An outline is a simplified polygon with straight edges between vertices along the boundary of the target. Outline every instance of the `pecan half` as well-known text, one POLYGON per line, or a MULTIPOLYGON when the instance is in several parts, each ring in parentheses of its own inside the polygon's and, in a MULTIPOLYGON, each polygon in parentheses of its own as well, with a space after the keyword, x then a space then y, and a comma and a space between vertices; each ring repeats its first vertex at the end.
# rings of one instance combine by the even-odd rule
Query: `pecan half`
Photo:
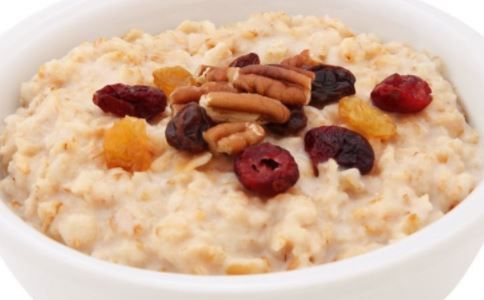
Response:
POLYGON ((279 64, 272 64, 268 66, 280 67, 278 68, 283 68, 297 72, 311 78, 311 80, 314 80, 315 78, 316 77, 314 72, 310 71, 300 68, 294 66, 279 64))
POLYGON ((229 68, 227 67, 223 67, 205 66, 201 66, 199 73, 201 77, 202 77, 207 81, 228 81, 228 77, 227 73, 229 68))
POLYGON ((265 130, 259 124, 252 122, 238 122, 236 123, 223 123, 211 128, 204 133, 204 139, 208 144, 212 152, 229 154, 229 155, 241 152, 248 146, 259 143, 265 138, 265 130))
POLYGON ((312 79, 311 78, 293 70, 288 69, 273 65, 250 65, 239 69, 241 74, 252 74, 259 75, 277 80, 284 81, 284 82, 296 84, 309 89, 312 83, 312 79))
POLYGON ((230 62, 229 67, 242 67, 256 64, 256 65, 260 64, 260 60, 259 56, 255 53, 248 53, 248 54, 241 56, 237 58, 231 63, 230 62))
POLYGON ((170 103, 175 104, 186 104, 190 102, 198 102, 201 96, 208 93, 213 92, 232 92, 236 94, 237 90, 227 82, 215 82, 208 82, 199 87, 195 86, 189 86, 177 88, 170 96, 170 103))
POLYGON ((304 50, 300 53, 292 57, 290 57, 282 61, 281 64, 282 65, 290 66, 298 68, 306 69, 306 70, 310 68, 320 64, 320 63, 316 61, 311 58, 310 53, 308 49, 307 49, 305 50, 304 50))
POLYGON ((211 118, 216 122, 237 122, 242 121, 284 123, 288 121, 290 114, 289 109, 277 100, 256 94, 248 94, 244 93, 240 94, 225 92, 212 92, 203 96, 200 100, 200 105, 204 107, 211 118))
POLYGON ((232 84, 238 89, 245 92, 255 93, 275 99, 277 99, 286 105, 294 105, 299 106, 308 104, 311 96, 311 86, 313 78, 302 73, 285 67, 270 65, 251 65, 238 69, 227 69, 228 77, 232 84))

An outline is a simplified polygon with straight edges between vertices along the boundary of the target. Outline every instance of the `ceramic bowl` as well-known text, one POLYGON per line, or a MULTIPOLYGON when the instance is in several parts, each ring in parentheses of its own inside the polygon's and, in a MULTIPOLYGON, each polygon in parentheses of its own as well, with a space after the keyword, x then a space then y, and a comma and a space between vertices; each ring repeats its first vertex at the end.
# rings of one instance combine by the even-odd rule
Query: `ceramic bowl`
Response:
MULTIPOLYGON (((125 300, 137 299, 150 300, 166 299, 187 300, 270 299, 287 300, 291 299, 372 300, 444 299, 463 275, 483 242, 484 210, 484 185, 481 184, 464 202, 438 222, 397 243, 373 252, 343 261, 297 271, 240 277, 194 276, 146 271, 112 264, 86 256, 51 240, 24 223, 0 201, 0 253, 14 274, 34 299, 104 300, 108 299, 125 300)), ((14 111, 18 104, 20 83, 29 79, 43 62, 61 56, 80 43, 101 36, 117 36, 134 27, 156 33, 175 26, 185 19, 209 19, 221 24, 245 19, 252 12, 282 10, 291 14, 328 15, 340 18, 357 32, 375 33, 385 40, 404 41, 419 49, 426 49, 440 56, 445 63, 447 76, 453 83, 463 102, 473 125, 484 137, 484 104, 482 106, 484 69, 484 41, 477 33, 441 12, 414 0, 297 0, 262 1, 254 0, 119 0, 86 1, 63 1, 24 21, 0 38, 0 79, 1 118, 14 111)))

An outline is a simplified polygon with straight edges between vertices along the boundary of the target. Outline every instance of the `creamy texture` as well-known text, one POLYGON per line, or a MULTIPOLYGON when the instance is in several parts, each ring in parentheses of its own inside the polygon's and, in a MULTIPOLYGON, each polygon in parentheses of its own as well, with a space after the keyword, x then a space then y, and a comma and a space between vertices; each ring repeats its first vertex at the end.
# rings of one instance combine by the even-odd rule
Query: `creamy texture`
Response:
MULTIPOLYGON (((253 15, 249 20, 225 27, 217 27, 210 22, 185 22, 176 29, 154 36, 133 30, 121 38, 101 39, 78 46, 63 58, 45 63, 31 81, 22 85, 21 106, 16 113, 6 118, 6 127, 1 137, 1 161, 6 175, 0 183, 3 198, 24 220, 54 239, 95 257, 122 264, 154 270, 200 274, 236 274, 290 270, 339 260, 382 247, 407 236, 440 218, 469 194, 479 182, 478 135, 467 123, 451 84, 443 77, 441 60, 427 53, 415 51, 400 42, 383 43, 372 34, 354 34, 339 21, 326 17, 290 17, 282 12, 253 15), (163 134, 170 115, 168 110, 159 123, 147 126, 156 149, 156 158, 148 172, 131 173, 118 169, 107 169, 103 157, 103 134, 118 118, 103 112, 91 102, 93 93, 105 85, 116 83, 153 85, 152 71, 161 66, 180 65, 194 72, 200 64, 224 66, 237 56, 250 52, 259 53, 263 63, 276 63, 309 48, 314 58, 325 63, 344 66, 355 74, 357 95, 367 101, 374 86, 393 72, 418 75, 429 82, 433 90, 433 103, 421 113, 412 115, 391 114, 397 125, 398 137, 387 142, 370 139, 376 154, 375 167, 369 175, 363 176, 355 169, 343 170, 332 160, 319 165, 320 177, 314 177, 309 159, 304 150, 302 136, 266 139, 291 151, 299 166, 301 178, 289 192, 264 201, 244 191, 232 170, 231 160, 227 157, 214 157, 209 153, 194 156, 186 155, 168 146, 163 134)), ((333 124, 343 126, 335 104, 320 110, 306 106, 310 127, 333 124)))

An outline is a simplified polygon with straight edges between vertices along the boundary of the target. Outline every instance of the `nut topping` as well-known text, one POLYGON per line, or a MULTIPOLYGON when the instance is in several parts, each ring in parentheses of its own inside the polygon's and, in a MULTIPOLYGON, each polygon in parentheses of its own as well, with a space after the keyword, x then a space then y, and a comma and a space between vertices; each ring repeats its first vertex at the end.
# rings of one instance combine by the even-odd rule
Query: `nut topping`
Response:
POLYGON ((312 78, 298 72, 286 68, 282 68, 278 66, 272 65, 250 65, 239 69, 241 74, 252 74, 259 75, 281 81, 289 83, 297 84, 306 89, 311 88, 312 78))
POLYGON ((316 61, 311 58, 309 50, 305 49, 307 50, 304 50, 300 53, 292 57, 290 57, 286 59, 281 62, 282 65, 290 66, 299 68, 306 69, 306 70, 310 68, 320 64, 320 63, 316 61))
POLYGON ((229 81, 227 73, 229 68, 225 67, 204 66, 202 66, 200 70, 200 72, 201 76, 205 78, 206 81, 229 81))
POLYGON ((277 99, 285 105, 298 106, 304 105, 308 103, 310 99, 310 90, 304 91, 301 87, 279 81, 258 75, 248 74, 250 75, 240 75, 233 81, 233 85, 240 90, 251 93, 255 93, 275 99, 277 99))
POLYGON ((286 69, 294 71, 304 75, 310 78, 312 79, 310 80, 314 80, 316 76, 314 72, 310 71, 300 68, 293 66, 281 64, 272 64, 268 66, 272 66, 286 69))
POLYGON ((240 94, 225 92, 212 92, 202 96, 199 104, 205 108, 208 115, 216 122, 235 122, 242 121, 284 123, 288 121, 290 116, 290 110, 280 102, 274 99, 256 94, 240 94))
POLYGON ((208 82, 199 87, 193 86, 181 87, 176 89, 172 94, 169 101, 173 104, 186 104, 190 102, 198 102, 201 96, 208 93, 213 92, 230 92, 235 93, 238 91, 227 82, 208 82))
POLYGON ((238 122, 236 123, 223 123, 211 128, 204 133, 203 137, 208 144, 212 152, 218 153, 235 154, 241 152, 248 146, 259 143, 265 138, 265 131, 261 126, 256 123, 250 122, 238 122))
POLYGON ((246 92, 255 93, 275 99, 277 99, 286 105, 293 105, 298 106, 307 104, 310 99, 312 78, 301 73, 285 67, 264 65, 251 65, 246 67, 238 69, 232 68, 228 69, 228 78, 237 89, 246 92))
POLYGON ((255 53, 250 53, 245 55, 244 55, 237 58, 231 63, 230 63, 229 67, 242 67, 250 65, 256 65, 260 64, 260 60, 259 56, 255 53))

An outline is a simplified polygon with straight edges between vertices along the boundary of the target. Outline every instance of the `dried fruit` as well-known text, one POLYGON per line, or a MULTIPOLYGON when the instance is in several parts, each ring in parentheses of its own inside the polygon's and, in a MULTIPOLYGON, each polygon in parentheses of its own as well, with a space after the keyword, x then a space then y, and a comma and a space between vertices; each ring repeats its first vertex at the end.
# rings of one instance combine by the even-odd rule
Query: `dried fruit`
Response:
POLYGON ((415 113, 421 111, 431 103, 432 99, 432 91, 428 83, 419 77, 412 75, 405 75, 393 74, 375 87, 371 95, 374 105, 385 111, 401 113, 415 113))
POLYGON ((348 70, 341 67, 321 64, 310 69, 312 71, 316 74, 316 77, 312 84, 312 92, 310 105, 320 108, 337 101, 346 96, 349 96, 355 94, 355 89, 354 85, 356 81, 355 76, 348 70))
POLYGON ((281 124, 271 123, 266 125, 266 128, 271 132, 278 135, 284 136, 297 134, 305 128, 307 124, 307 118, 302 107, 299 106, 291 108, 291 113, 289 119, 286 123, 281 124))
POLYGON ((152 87, 140 85, 131 86, 122 84, 116 84, 112 85, 108 85, 96 92, 93 97, 93 102, 105 112, 112 113, 120 117, 128 116, 132 116, 140 118, 149 119, 163 112, 166 107, 166 95, 161 91, 152 87))
POLYGON ((368 102, 356 97, 346 97, 339 101, 339 114, 342 120, 346 123, 353 129, 367 136, 384 139, 388 139, 392 137, 396 134, 396 127, 391 117, 375 108, 368 102))
POLYGON ((165 134, 168 143, 176 149, 193 153, 199 153, 208 149, 208 146, 203 137, 203 133, 211 127, 213 123, 206 113, 204 108, 200 107, 197 103, 192 102, 188 104, 168 123, 165 134))
POLYGON ((234 164, 234 169, 237 176, 244 187, 248 190, 264 196, 273 196, 286 191, 298 181, 299 177, 299 172, 297 164, 291 154, 286 150, 278 146, 273 145, 269 143, 262 143, 264 144, 253 145, 246 148, 241 154, 236 157, 234 164))
POLYGON ((316 177, 318 173, 317 165, 332 158, 341 166, 345 168, 358 168, 361 173, 365 174, 371 171, 374 163, 374 152, 371 146, 365 137, 351 130, 342 127, 334 126, 324 126, 312 129, 306 133, 305 140, 305 149, 308 153, 312 161, 316 177))
POLYGON ((104 155, 108 168, 120 167, 128 171, 144 171, 149 168, 153 159, 152 147, 148 136, 146 132, 146 124, 144 120, 128 117, 127 117, 115 122, 113 126, 105 132, 104 139, 104 155))
POLYGON ((158 69, 153 72, 154 80, 155 85, 159 88, 168 96, 178 87, 194 85, 195 84, 195 80, 191 73, 187 70, 180 66, 172 66, 170 67, 163 67, 158 69))
POLYGON ((240 67, 238 68, 244 67, 249 65, 260 64, 260 60, 259 56, 255 53, 250 53, 245 55, 244 55, 237 58, 228 66, 233 67, 240 67))

